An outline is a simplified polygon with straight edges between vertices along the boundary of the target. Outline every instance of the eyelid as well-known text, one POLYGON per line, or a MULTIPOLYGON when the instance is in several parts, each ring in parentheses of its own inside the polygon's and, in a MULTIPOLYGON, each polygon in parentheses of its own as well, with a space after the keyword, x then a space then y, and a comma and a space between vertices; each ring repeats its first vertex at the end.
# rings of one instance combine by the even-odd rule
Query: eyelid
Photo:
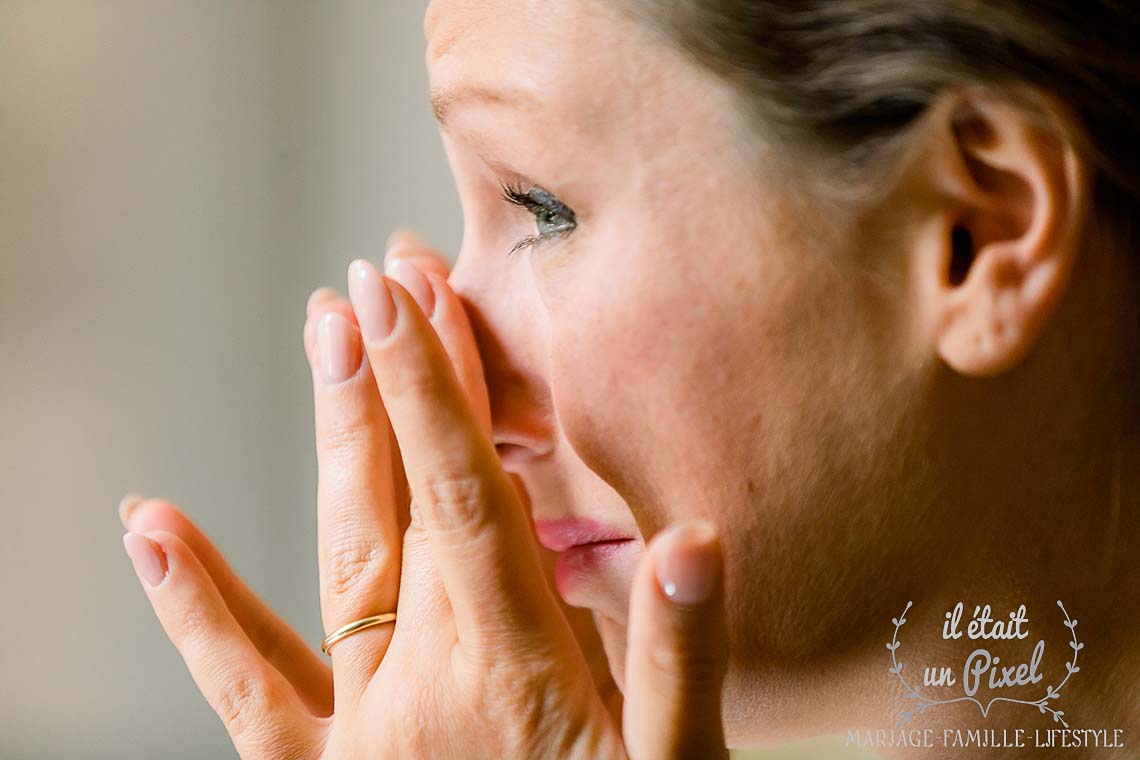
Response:
POLYGON ((528 191, 519 184, 504 183, 500 180, 501 195, 502 199, 509 203, 526 208, 531 211, 542 210, 552 211, 566 217, 573 223, 577 223, 577 213, 554 195, 539 185, 533 184, 528 191), (532 196, 537 193, 543 197, 537 199, 532 196))
POLYGON ((536 184, 532 184, 529 190, 525 190, 520 183, 516 184, 506 183, 500 180, 501 198, 508 203, 525 208, 531 213, 536 215, 540 213, 554 214, 567 220, 568 224, 552 233, 541 233, 537 235, 529 235, 517 242, 508 252, 508 257, 513 257, 521 250, 546 240, 567 235, 578 226, 577 214, 568 206, 547 190, 536 184), (540 197, 534 198, 537 193, 540 197))

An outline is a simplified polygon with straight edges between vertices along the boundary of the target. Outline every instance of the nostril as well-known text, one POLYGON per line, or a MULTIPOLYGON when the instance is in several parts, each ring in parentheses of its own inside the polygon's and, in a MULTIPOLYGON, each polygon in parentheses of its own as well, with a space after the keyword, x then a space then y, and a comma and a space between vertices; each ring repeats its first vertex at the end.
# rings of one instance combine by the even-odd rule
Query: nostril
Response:
POLYGON ((497 442, 495 445, 496 452, 502 464, 507 467, 513 466, 520 466, 528 462, 534 461, 543 455, 528 446, 513 443, 503 442, 497 442))
POLYGON ((521 460, 540 459, 552 454, 555 447, 553 432, 536 422, 528 422, 525 426, 521 424, 511 426, 503 425, 492 429, 491 439, 499 456, 505 456, 521 460))

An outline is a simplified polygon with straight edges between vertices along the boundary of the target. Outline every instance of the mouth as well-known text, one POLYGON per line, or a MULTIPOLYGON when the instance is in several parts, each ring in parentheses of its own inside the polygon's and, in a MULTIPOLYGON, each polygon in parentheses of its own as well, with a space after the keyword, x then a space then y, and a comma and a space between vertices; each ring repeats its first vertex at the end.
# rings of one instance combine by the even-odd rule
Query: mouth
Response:
POLYGON ((580 583, 620 557, 635 545, 636 539, 625 534, 619 529, 588 520, 568 518, 555 520, 535 520, 535 529, 539 542, 544 546, 559 553, 555 567, 555 579, 560 595, 569 601, 575 587, 580 583))

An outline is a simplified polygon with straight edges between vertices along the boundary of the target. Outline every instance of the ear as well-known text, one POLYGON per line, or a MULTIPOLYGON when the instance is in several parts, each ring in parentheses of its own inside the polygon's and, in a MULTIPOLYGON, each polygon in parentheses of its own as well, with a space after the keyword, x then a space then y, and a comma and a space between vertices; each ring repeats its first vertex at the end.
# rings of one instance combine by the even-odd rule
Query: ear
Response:
POLYGON ((1092 201, 1089 168, 1075 146, 1062 111, 1045 98, 1038 98, 1041 107, 1031 109, 988 91, 970 90, 949 93, 930 109, 924 128, 922 157, 908 168, 910 190, 924 197, 918 244, 926 255, 920 257, 925 309, 935 332, 934 337, 939 356, 960 374, 992 377, 1021 364, 1040 338, 1064 294, 1082 248, 1085 224, 1092 201))

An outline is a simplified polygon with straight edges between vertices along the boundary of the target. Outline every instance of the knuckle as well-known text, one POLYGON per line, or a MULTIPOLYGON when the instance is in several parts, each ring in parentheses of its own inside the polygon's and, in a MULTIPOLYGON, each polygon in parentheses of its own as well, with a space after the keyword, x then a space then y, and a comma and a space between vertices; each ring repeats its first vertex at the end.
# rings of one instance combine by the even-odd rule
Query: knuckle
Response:
POLYGON ((393 569, 394 557, 381 540, 358 537, 335 543, 330 549, 327 558, 328 577, 327 588, 333 595, 342 596, 351 594, 358 589, 372 590, 393 569))
POLYGON ((575 693, 578 684, 550 664, 554 660, 536 658, 530 662, 501 660, 478 666, 479 677, 466 685, 465 698, 478 714, 508 714, 513 716, 511 732, 505 736, 507 745, 515 749, 510 756, 527 757, 540 757, 549 754, 551 737, 563 729, 557 717, 565 714, 567 695, 575 693))
POLYGON ((447 532, 471 533, 479 531, 487 521, 488 487, 485 478, 472 472, 464 472, 448 475, 434 475, 425 479, 416 496, 416 502, 426 524, 431 528, 447 532))
POLYGON ((383 378, 382 395, 386 398, 436 398, 446 394, 450 378, 446 374, 449 368, 434 360, 432 354, 420 345, 400 346, 399 355, 392 361, 384 362, 378 374, 378 379, 383 378))
POLYGON ((438 725, 429 716, 438 715, 440 707, 436 698, 428 692, 418 690, 410 694, 405 694, 402 702, 406 707, 399 712, 409 718, 403 722, 403 746, 409 757, 431 757, 437 753, 440 734, 438 725))
POLYGON ((206 607, 198 605, 190 605, 179 611, 178 625, 171 633, 171 637, 177 648, 181 649, 192 646, 208 646, 216 631, 217 623, 215 615, 206 607))
POLYGON ((273 696, 262 680, 249 673, 233 673, 225 683, 216 696, 214 707, 216 713, 222 721, 231 737, 236 738, 246 736, 253 732, 265 722, 270 712, 273 701, 273 696))
POLYGON ((692 696, 699 696, 720 690, 723 668, 722 657, 710 648, 699 648, 680 646, 670 642, 661 642, 650 645, 647 652, 648 661, 656 677, 654 680, 677 693, 683 693, 692 696))
POLYGON ((357 455, 372 442, 373 431, 364 415, 350 410, 353 405, 349 405, 342 413, 331 415, 323 421, 320 430, 320 447, 323 452, 334 457, 342 458, 347 455, 357 455))

